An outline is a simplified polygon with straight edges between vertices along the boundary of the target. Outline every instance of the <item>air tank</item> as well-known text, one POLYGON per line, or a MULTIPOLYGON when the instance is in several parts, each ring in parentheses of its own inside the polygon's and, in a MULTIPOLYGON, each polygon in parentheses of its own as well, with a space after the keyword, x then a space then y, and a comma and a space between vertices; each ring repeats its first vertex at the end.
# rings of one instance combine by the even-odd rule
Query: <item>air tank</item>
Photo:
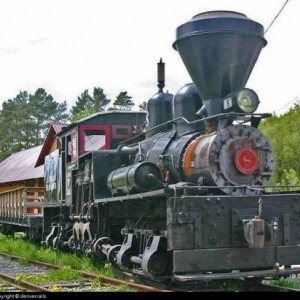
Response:
POLYGON ((157 165, 150 162, 141 162, 135 164, 117 169, 111 172, 108 177, 107 181, 107 185, 112 194, 128 194, 136 192, 144 192, 154 190, 162 186, 161 173, 157 165))
POLYGON ((209 11, 195 16, 188 22, 178 27, 176 34, 176 40, 173 45, 174 49, 178 51, 190 75, 198 90, 201 100, 223 98, 231 92, 245 87, 247 81, 256 62, 261 50, 267 43, 264 37, 264 30, 262 25, 248 18, 244 14, 228 11, 209 11))

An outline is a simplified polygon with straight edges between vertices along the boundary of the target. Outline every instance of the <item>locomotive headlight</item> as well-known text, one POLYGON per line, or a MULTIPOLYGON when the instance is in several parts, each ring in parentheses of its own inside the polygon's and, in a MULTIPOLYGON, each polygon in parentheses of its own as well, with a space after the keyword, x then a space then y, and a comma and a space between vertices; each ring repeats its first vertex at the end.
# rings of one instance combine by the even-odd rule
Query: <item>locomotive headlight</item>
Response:
POLYGON ((236 98, 236 102, 238 107, 242 112, 249 113, 253 113, 257 108, 259 104, 259 100, 257 95, 253 90, 249 89, 243 89, 237 94, 236 98))
POLYGON ((247 113, 251 113, 255 112, 259 104, 259 99, 257 95, 253 90, 246 88, 241 90, 240 90, 231 94, 225 98, 224 103, 224 110, 232 110, 238 112, 247 113))

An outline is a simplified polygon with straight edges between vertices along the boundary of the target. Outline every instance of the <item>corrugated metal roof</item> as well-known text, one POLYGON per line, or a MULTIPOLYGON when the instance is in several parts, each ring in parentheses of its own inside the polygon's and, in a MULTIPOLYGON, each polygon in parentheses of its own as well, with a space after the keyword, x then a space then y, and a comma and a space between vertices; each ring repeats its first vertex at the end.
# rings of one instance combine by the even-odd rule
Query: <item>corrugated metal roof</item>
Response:
POLYGON ((66 127, 61 130, 61 132, 57 133, 58 138, 59 137, 65 134, 65 132, 69 130, 74 127, 83 122, 93 118, 99 115, 122 114, 133 114, 131 113, 140 114, 147 114, 147 111, 127 111, 117 110, 113 110, 111 111, 104 111, 95 113, 88 116, 72 123, 70 124, 66 127))
POLYGON ((53 128, 56 134, 60 132, 63 128, 68 126, 70 124, 64 123, 55 122, 50 125, 53 127, 53 128))
POLYGON ((25 180, 30 179, 44 177, 44 167, 43 165, 36 168, 34 166, 42 148, 42 145, 30 149, 24 150, 20 152, 13 154, 9 157, 0 163, 0 183, 4 183, 8 182, 25 180))

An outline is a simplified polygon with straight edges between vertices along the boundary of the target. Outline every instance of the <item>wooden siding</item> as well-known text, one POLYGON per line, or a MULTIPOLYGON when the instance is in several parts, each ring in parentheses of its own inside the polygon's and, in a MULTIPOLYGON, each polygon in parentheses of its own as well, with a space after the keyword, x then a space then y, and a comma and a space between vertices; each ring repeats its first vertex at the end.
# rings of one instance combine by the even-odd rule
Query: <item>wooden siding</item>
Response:
POLYGON ((38 185, 41 184, 38 179, 34 181, 34 186, 26 186, 27 181, 21 182, 17 182, 13 184, 2 184, 0 187, 0 220, 2 221, 22 224, 27 217, 37 217, 35 216, 43 217, 44 187, 38 185))

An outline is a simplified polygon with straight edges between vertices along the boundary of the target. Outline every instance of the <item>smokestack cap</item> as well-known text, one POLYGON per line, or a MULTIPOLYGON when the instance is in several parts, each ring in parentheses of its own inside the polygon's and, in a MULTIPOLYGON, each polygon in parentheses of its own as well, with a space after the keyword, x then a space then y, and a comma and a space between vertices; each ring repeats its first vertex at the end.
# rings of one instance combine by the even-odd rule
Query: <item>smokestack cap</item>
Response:
POLYGON ((265 46, 267 42, 264 38, 264 30, 262 25, 248 18, 244 14, 228 11, 211 11, 196 15, 188 22, 178 27, 177 32, 176 40, 173 46, 179 53, 192 79, 196 86, 202 100, 222 98, 234 91, 244 88, 260 53, 261 49, 265 46))
POLYGON ((176 31, 176 40, 173 44, 173 48, 177 50, 176 44, 180 39, 195 35, 203 34, 208 33, 235 33, 256 36, 264 40, 264 46, 268 43, 264 38, 264 29, 262 25, 250 19, 245 15, 241 13, 230 11, 210 11, 202 13, 196 15, 188 22, 178 27, 176 31))

